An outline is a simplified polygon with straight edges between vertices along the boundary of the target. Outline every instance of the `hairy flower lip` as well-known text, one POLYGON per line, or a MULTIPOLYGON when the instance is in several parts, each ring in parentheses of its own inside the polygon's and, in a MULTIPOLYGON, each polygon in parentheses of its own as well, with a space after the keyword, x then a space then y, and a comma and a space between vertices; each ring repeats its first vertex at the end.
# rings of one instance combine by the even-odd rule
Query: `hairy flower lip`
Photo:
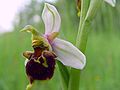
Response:
POLYGON ((56 59, 55 61, 56 56, 53 52, 46 50, 41 50, 41 48, 39 47, 35 48, 34 47, 34 52, 29 59, 29 60, 26 65, 26 71, 27 75, 29 78, 31 84, 32 84, 34 80, 46 80, 51 79, 54 73, 55 65, 56 61, 55 63, 56 59))

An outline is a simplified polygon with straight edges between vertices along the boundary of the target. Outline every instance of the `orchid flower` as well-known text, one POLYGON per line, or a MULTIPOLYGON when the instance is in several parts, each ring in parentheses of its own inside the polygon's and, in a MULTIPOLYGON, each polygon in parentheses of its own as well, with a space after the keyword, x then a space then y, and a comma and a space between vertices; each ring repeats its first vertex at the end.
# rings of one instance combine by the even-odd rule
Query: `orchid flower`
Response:
POLYGON ((61 18, 57 10, 54 6, 47 3, 46 2, 42 13, 42 18, 44 22, 45 26, 45 33, 44 35, 40 35, 39 33, 33 26, 29 25, 25 26, 21 31, 25 31, 33 33, 32 34, 32 46, 34 50, 35 51, 25 51, 23 54, 24 57, 26 57, 25 65, 26 67, 26 72, 30 82, 30 84, 28 85, 26 90, 29 90, 29 87, 30 89, 34 80, 46 80, 50 79, 53 75, 55 66, 55 61, 57 60, 61 61, 64 65, 69 66, 73 68, 79 69, 83 69, 86 63, 86 58, 84 54, 77 48, 71 43, 67 41, 57 38, 60 28, 61 22, 61 18))
POLYGON ((105 0, 105 2, 106 2, 112 6, 115 7, 116 3, 116 0, 105 0))

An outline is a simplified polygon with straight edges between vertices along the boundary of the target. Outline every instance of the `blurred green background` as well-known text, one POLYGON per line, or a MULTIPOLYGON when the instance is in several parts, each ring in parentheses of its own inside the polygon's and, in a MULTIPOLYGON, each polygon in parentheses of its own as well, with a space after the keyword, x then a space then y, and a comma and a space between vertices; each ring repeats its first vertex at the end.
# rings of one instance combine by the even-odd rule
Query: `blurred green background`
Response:
MULTIPOLYGON (((92 23, 88 40, 86 53, 85 53, 87 57, 87 65, 81 74, 80 89, 81 90, 120 90, 120 30, 119 32, 120 26, 120 1, 118 0, 117 0, 117 4, 114 8, 105 3, 103 3, 92 23)), ((41 18, 41 15, 44 3, 39 0, 32 0, 31 3, 27 4, 26 5, 24 9, 20 10, 21 11, 17 14, 13 24, 14 28, 14 31, 9 33, 5 33, 0 35, 0 52, 1 50, 0 57, 0 90, 25 90, 26 86, 28 82, 25 72, 24 62, 25 60, 22 56, 22 52, 28 50, 32 50, 31 43, 31 35, 26 33, 20 33, 19 30, 23 28, 25 25, 30 24, 37 28, 41 33, 44 33, 44 26, 43 22, 41 18)), ((59 37, 69 41, 75 44, 75 40, 76 38, 79 20, 77 16, 76 4, 75 0, 71 0, 69 3, 67 0, 59 0, 55 3, 52 3, 55 5, 59 12, 61 16, 62 20, 61 30, 59 36, 59 37)), ((55 73, 52 79, 48 81, 40 82, 36 81, 34 86, 34 90, 61 90, 60 83, 60 78, 58 68, 56 64, 56 68, 55 73)))

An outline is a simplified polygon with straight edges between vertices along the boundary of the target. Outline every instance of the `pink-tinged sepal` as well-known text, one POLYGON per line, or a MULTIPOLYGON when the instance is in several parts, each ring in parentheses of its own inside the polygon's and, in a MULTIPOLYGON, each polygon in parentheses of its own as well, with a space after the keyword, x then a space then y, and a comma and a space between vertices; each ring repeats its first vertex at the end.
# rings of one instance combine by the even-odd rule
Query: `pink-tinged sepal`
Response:
POLYGON ((47 3, 46 2, 42 13, 42 18, 44 22, 45 26, 45 37, 46 35, 51 42, 55 37, 57 37, 60 27, 61 23, 61 18, 57 10, 54 6, 47 3))
POLYGON ((53 42, 52 44, 53 50, 56 54, 58 58, 58 60, 60 60, 64 65, 72 67, 78 69, 83 69, 85 67, 86 63, 86 58, 84 54, 77 48, 71 43, 67 41, 60 39, 56 38, 53 42))

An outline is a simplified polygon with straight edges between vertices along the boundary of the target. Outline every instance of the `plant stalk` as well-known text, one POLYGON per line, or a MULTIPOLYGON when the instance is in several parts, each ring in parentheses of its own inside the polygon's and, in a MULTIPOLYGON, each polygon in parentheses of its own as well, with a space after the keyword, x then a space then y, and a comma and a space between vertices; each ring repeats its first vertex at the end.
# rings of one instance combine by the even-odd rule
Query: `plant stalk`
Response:
MULTIPOLYGON (((83 53, 85 52, 87 40, 89 31, 88 32, 89 25, 90 25, 88 21, 85 21, 86 12, 87 12, 89 5, 90 0, 81 0, 81 12, 79 25, 77 38, 76 39, 76 47, 80 49, 83 53)), ((73 68, 71 68, 70 75, 69 85, 68 90, 79 90, 80 75, 81 72, 79 72, 81 71, 73 68)))
MULTIPOLYGON (((90 29, 91 21, 93 20, 96 13, 101 5, 101 2, 102 4, 103 0, 88 0, 88 3, 87 0, 80 0, 82 1, 82 5, 81 12, 80 21, 78 30, 78 34, 76 40, 76 47, 80 49, 83 53, 85 53, 87 42, 88 36, 90 29), (85 6, 89 5, 88 6, 88 7, 85 6), (86 10, 87 8, 87 12, 86 10)), ((70 77, 69 83, 69 87, 68 90, 79 90, 80 74, 81 73, 80 70, 75 69, 71 68, 70 77)))
MULTIPOLYGON (((83 23, 82 27, 78 27, 82 30, 78 33, 79 37, 78 35, 76 45, 84 54, 85 51, 87 42, 88 34, 90 30, 87 29, 90 27, 90 23, 87 21, 83 23)), ((80 74, 80 70, 76 70, 78 69, 71 68, 70 77, 69 83, 69 87, 68 90, 79 90, 80 74)))
POLYGON ((57 61, 57 63, 59 70, 61 80, 62 90, 67 90, 68 89, 69 77, 69 73, 67 68, 59 61, 57 61))

